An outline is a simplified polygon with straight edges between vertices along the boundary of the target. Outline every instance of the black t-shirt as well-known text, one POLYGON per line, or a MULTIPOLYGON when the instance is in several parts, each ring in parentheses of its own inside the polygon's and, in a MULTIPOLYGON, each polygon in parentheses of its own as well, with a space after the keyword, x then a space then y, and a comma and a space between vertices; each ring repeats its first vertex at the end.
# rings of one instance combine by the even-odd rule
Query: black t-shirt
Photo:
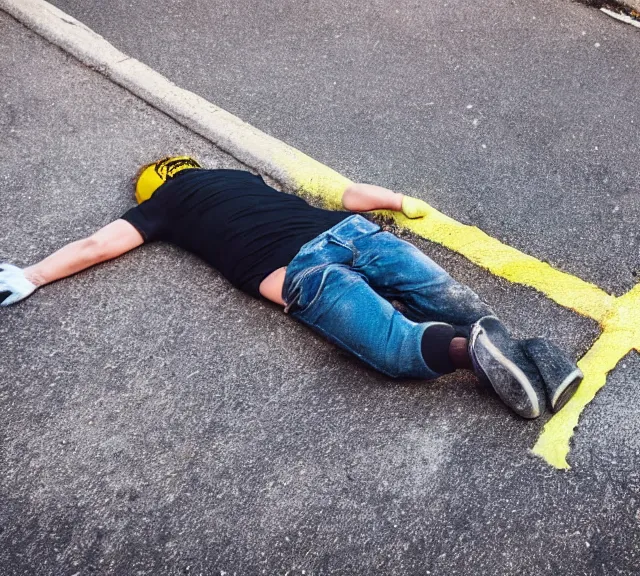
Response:
POLYGON ((349 216, 351 212, 334 212, 313 207, 299 197, 277 191, 265 183, 262 178, 245 171, 189 169, 163 184, 150 199, 126 212, 122 217, 136 228, 146 241, 165 240, 193 252, 220 271, 233 285, 259 298, 259 285, 264 278, 279 267, 287 266, 303 245, 349 216))

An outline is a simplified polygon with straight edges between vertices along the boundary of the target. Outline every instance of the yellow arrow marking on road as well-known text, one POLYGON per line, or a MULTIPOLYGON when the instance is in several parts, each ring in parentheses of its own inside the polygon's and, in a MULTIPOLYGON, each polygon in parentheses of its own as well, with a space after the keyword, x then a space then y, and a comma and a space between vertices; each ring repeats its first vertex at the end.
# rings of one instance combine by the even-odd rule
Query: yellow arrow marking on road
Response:
MULTIPOLYGON (((538 290, 560 305, 598 322, 603 330, 600 336, 578 363, 585 377, 574 397, 546 423, 532 451, 556 468, 568 468, 569 443, 582 412, 606 381, 607 375, 633 348, 640 352, 640 284, 623 296, 614 297, 595 285, 558 270, 491 237, 476 227, 465 225, 432 208, 425 218, 412 220, 397 212, 383 212, 400 226, 426 239, 442 245, 460 254, 495 275, 538 290)), ((298 151, 289 149, 286 154, 274 154, 289 180, 297 183, 298 193, 319 201, 329 208, 340 208, 342 193, 350 181, 341 175, 298 151)))

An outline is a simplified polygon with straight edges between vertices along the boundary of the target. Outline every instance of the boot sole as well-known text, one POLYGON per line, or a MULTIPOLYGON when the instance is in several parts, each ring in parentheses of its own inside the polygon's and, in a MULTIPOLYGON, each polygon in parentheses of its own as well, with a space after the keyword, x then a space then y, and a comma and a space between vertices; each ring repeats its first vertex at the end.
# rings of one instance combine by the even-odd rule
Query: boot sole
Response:
POLYGON ((564 407, 574 394, 584 377, 582 371, 555 345, 549 341, 538 337, 522 341, 523 348, 529 360, 538 366, 542 376, 549 405, 553 412, 557 412, 564 407), (563 371, 566 375, 560 376, 563 371))
POLYGON ((519 415, 524 418, 529 419, 534 419, 540 416, 541 412, 537 394, 529 379, 519 367, 499 350, 491 341, 481 327, 474 339, 479 341, 481 345, 485 347, 496 361, 517 381, 525 393, 532 407, 531 412, 522 413, 511 406, 509 399, 504 397, 499 390, 503 387, 498 387, 491 385, 502 401, 519 415))
POLYGON ((557 412, 562 409, 571 398, 582 381, 584 376, 582 372, 579 368, 577 368, 567 376, 556 390, 554 396, 550 400, 552 411, 557 412))

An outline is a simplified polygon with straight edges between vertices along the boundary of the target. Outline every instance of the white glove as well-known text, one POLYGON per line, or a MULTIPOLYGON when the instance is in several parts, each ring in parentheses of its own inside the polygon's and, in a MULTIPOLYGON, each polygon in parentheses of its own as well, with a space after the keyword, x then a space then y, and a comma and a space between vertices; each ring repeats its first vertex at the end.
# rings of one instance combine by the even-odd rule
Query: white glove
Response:
POLYGON ((26 278, 23 270, 17 267, 7 263, 0 263, 0 306, 8 306, 18 302, 26 298, 36 290, 37 286, 35 285, 26 278))

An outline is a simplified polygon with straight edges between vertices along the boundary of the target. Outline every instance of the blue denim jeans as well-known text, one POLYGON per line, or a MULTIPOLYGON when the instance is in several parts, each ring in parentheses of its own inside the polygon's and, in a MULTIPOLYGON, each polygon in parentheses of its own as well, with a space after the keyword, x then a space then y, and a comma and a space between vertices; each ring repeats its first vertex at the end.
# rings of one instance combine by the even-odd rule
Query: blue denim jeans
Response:
POLYGON ((455 281, 439 266, 414 246, 400 239, 359 215, 349 217, 303 246, 287 268, 283 291, 286 312, 376 369, 392 377, 431 379, 441 375, 426 365, 421 351, 422 337, 427 328, 436 323, 444 323, 465 329, 482 316, 493 314, 490 308, 469 288, 455 281), (402 314, 391 304, 397 300, 403 310, 402 314))

